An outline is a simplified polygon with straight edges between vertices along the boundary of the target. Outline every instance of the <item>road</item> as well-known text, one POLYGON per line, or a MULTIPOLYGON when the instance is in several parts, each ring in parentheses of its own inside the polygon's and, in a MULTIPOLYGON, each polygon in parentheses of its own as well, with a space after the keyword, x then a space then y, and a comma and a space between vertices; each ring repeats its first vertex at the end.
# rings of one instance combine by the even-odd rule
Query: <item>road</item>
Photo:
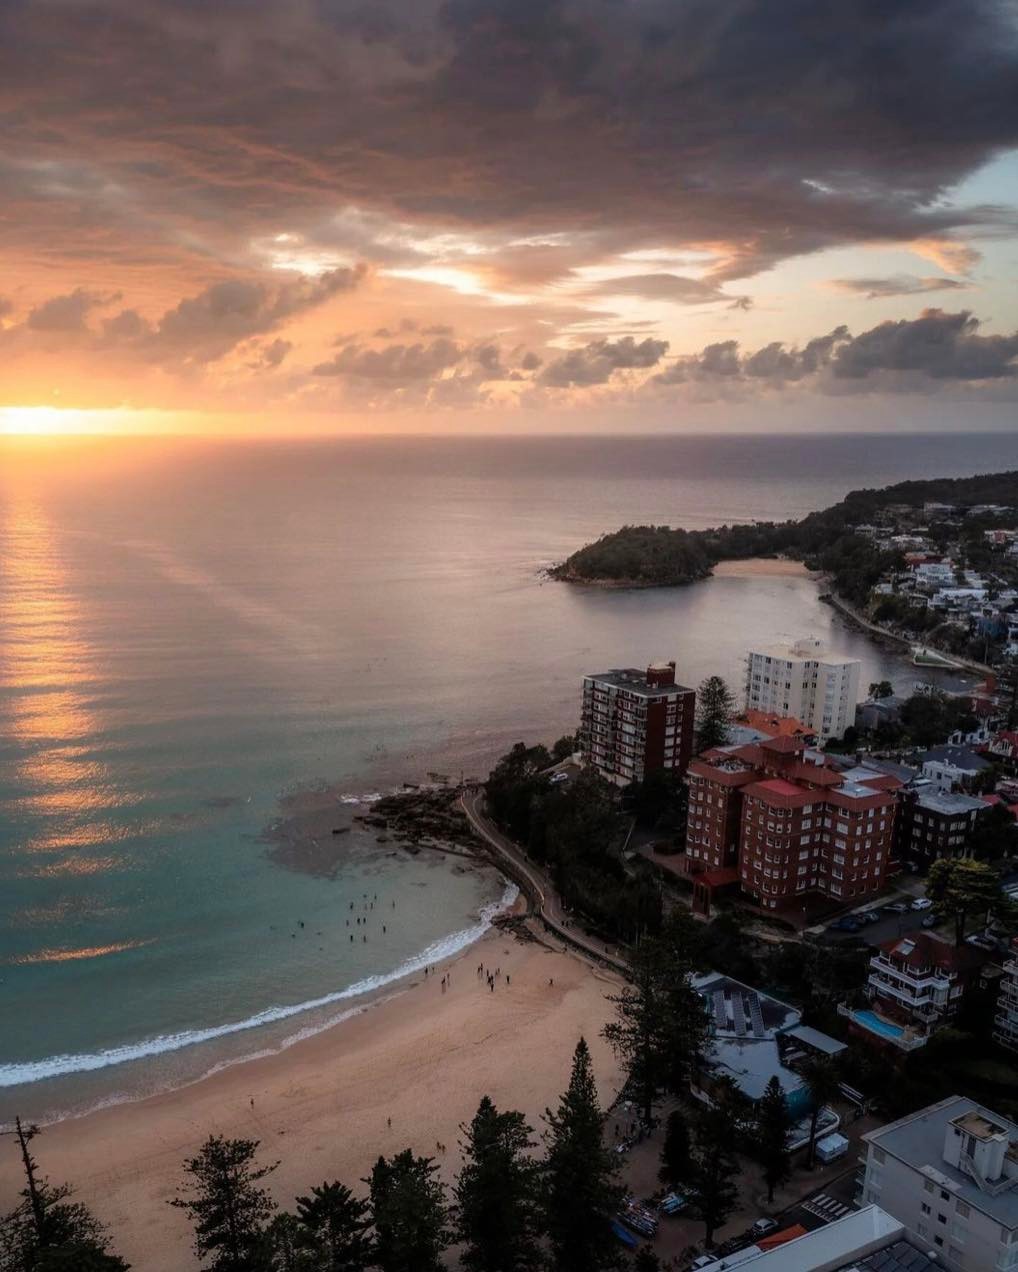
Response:
POLYGON ((525 855, 521 848, 499 830, 487 817, 483 809, 483 796, 481 792, 467 790, 460 796, 460 804, 473 829, 491 847, 506 873, 521 887, 528 899, 531 909, 549 931, 596 962, 610 966, 624 975, 628 974, 628 964, 610 951, 610 947, 580 931, 567 916, 557 893, 548 876, 525 855))
POLYGON ((860 939, 871 947, 922 929, 922 921, 929 915, 928 911, 910 911, 901 915, 887 915, 877 923, 863 925, 859 932, 855 933, 842 932, 830 927, 824 928, 822 940, 843 943, 860 939))

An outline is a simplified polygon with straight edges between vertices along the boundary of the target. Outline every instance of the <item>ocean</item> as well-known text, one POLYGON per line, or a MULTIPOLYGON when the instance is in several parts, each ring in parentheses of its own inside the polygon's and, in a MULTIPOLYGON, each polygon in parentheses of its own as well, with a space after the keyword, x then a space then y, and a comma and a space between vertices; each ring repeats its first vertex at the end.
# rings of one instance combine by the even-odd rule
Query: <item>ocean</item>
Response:
POLYGON ((548 582, 542 570, 591 538, 629 522, 690 526, 801 516, 859 486, 1018 467, 1018 435, 879 435, 767 437, 360 438, 335 441, 0 441, 0 1123, 19 1112, 42 1119, 173 1085, 323 1027, 415 969, 478 938, 505 897, 505 880, 436 855, 406 856, 352 820, 377 794, 429 775, 483 776, 495 757, 517 739, 551 741, 576 727, 582 673, 673 657, 686 684, 718 671, 738 687, 747 646, 763 639, 816 635, 863 660, 863 683, 887 677, 907 692, 915 669, 845 626, 806 577, 717 578, 686 589, 614 593, 548 582), (352 827, 330 876, 275 855, 265 834, 308 789, 334 790, 337 825, 352 827))

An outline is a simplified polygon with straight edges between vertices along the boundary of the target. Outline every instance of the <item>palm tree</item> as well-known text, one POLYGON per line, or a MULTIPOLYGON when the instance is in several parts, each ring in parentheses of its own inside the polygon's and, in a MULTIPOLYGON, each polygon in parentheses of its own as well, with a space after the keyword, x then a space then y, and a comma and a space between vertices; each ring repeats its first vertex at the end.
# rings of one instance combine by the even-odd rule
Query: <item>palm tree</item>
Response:
POLYGON ((836 1098, 840 1090, 840 1082, 836 1068, 830 1059, 818 1056, 805 1061, 800 1071, 805 1083, 812 1105, 807 1166, 811 1170, 815 1164, 817 1127, 822 1107, 827 1103, 836 1098))

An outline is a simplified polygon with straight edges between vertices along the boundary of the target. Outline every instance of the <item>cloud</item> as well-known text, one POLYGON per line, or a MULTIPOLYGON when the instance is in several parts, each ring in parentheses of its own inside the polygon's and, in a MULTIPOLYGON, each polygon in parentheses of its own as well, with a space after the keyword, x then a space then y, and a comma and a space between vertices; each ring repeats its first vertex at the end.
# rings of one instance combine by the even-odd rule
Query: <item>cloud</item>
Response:
POLYGON ((52 297, 32 309, 28 314, 25 325, 33 331, 55 333, 78 333, 86 331, 86 319, 93 310, 117 298, 79 287, 69 293, 52 297))
POLYGON ((932 308, 914 320, 886 321, 854 337, 844 325, 799 347, 775 341, 751 353, 741 353, 739 343, 733 340, 707 345, 699 354, 683 355, 649 381, 648 388, 682 384, 777 387, 802 382, 826 392, 844 392, 852 388, 894 391, 931 391, 939 382, 976 383, 1018 378, 1018 332, 1008 336, 979 334, 979 321, 966 310, 951 314, 932 308))
POLYGON ((958 239, 976 227, 1013 222, 1006 208, 962 206, 944 196, 963 179, 1018 141, 1014 85, 1018 55, 1009 7, 992 0, 851 0, 819 7, 814 0, 745 0, 721 7, 712 0, 470 0, 332 0, 327 4, 282 5, 268 0, 200 6, 173 0, 82 0, 77 4, 7 5, 0 14, 0 72, 4 86, 5 223, 10 252, 54 263, 87 257, 116 269, 144 262, 176 273, 251 259, 255 249, 387 261, 481 253, 484 277, 533 285, 567 277, 578 265, 641 247, 687 247, 713 254, 712 282, 743 278, 790 257, 836 245, 875 241, 917 244, 964 273, 973 251, 958 239))
POLYGON ((978 381, 1018 376, 1018 332, 1008 336, 982 336, 978 334, 979 321, 967 311, 952 313, 930 308, 914 321, 888 321, 839 346, 832 362, 833 375, 847 379, 867 379, 881 372, 908 373, 935 380, 978 381))
POLYGON ((832 280, 832 285, 840 290, 863 295, 867 299, 879 299, 891 297, 913 295, 942 290, 965 290, 971 285, 956 279, 932 276, 921 277, 903 274, 882 278, 852 278, 832 280))
POLYGON ((616 340, 600 339, 568 352, 548 363, 536 378, 539 384, 554 388, 598 385, 608 382, 616 370, 645 369, 656 365, 668 350, 668 342, 648 337, 638 342, 630 335, 616 340))
POLYGON ((351 379, 376 381, 394 385, 428 381, 462 361, 465 353, 463 347, 445 337, 438 337, 430 343, 393 344, 381 349, 366 348, 359 344, 347 345, 327 361, 313 367, 312 373, 317 376, 343 376, 351 379))
POLYGON ((747 308, 750 302, 747 297, 732 297, 713 282, 663 272, 631 275, 606 280, 587 289, 585 294, 595 296, 627 295, 654 301, 664 301, 686 305, 728 302, 734 307, 747 308))
POLYGON ((274 369, 279 366, 294 347, 293 343, 281 338, 277 338, 259 349, 257 358, 247 364, 249 369, 261 371, 274 369))

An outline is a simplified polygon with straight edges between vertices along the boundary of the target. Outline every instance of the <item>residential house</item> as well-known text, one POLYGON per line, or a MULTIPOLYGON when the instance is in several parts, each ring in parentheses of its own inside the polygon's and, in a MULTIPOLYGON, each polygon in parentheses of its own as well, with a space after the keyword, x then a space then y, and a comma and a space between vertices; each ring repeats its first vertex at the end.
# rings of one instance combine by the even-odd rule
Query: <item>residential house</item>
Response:
POLYGON ((955 789, 970 790, 980 775, 992 767, 990 762, 963 746, 949 744, 934 747, 923 754, 920 760, 923 775, 941 790, 950 791, 955 789))

